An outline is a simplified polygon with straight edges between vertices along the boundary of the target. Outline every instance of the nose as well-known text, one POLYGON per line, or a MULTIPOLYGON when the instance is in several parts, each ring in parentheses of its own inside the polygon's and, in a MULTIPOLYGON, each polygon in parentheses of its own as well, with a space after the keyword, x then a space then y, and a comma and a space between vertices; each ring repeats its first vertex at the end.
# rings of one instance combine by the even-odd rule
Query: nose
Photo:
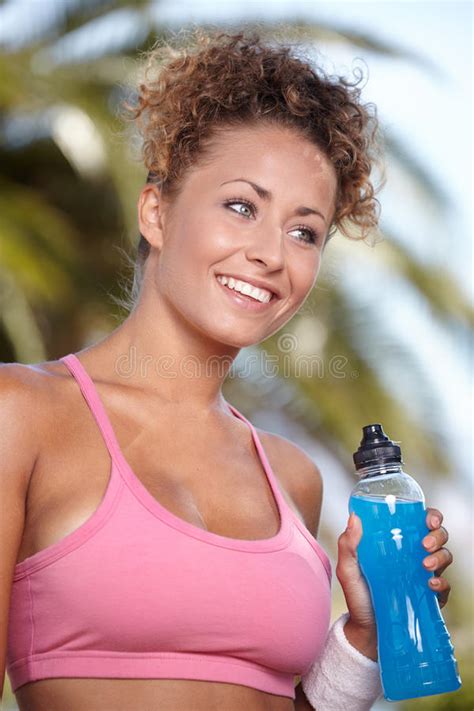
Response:
POLYGON ((283 250, 284 240, 280 230, 276 228, 272 230, 268 226, 257 231, 253 231, 251 242, 246 250, 246 255, 249 260, 259 262, 272 270, 277 270, 282 268, 284 264, 284 255, 283 250))

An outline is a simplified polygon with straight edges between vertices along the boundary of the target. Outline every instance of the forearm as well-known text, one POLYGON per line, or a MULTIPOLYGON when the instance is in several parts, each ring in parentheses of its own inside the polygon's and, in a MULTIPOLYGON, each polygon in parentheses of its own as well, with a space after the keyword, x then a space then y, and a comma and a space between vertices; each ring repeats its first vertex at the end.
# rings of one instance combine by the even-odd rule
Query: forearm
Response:
POLYGON ((344 633, 350 644, 362 654, 376 662, 378 661, 378 654, 377 633, 376 628, 368 630, 361 628, 354 624, 350 618, 344 625, 344 633))
MULTIPOLYGON (((362 630, 355 626, 349 618, 344 627, 344 632, 350 644, 354 647, 361 653, 373 660, 377 662, 377 637, 376 630, 372 632, 362 630)), ((315 711, 304 693, 301 682, 295 688, 296 697, 295 698, 295 711, 315 711)))
POLYGON ((314 711, 313 707, 312 707, 304 693, 300 680, 300 683, 295 687, 295 691, 296 695, 294 705, 295 711, 314 711))
POLYGON ((322 654, 301 678, 301 692, 297 686, 295 709, 305 711, 312 709, 319 711, 332 711, 336 708, 347 708, 353 711, 369 711, 375 701, 382 693, 379 665, 377 659, 377 647, 376 630, 360 629, 350 621, 349 613, 344 613, 330 628, 322 654))

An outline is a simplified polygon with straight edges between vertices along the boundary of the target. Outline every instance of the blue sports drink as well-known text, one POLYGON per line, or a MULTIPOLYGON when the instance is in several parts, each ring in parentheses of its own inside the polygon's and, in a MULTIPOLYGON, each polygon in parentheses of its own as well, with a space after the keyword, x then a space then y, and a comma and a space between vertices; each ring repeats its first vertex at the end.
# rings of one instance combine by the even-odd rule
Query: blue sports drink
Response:
POLYGON ((378 653, 382 684, 385 700, 395 701, 455 691, 461 686, 454 650, 440 609, 436 592, 429 587, 428 580, 435 575, 424 567, 422 561, 429 554, 422 544, 422 540, 428 533, 424 495, 416 481, 401 469, 401 448, 386 436, 380 424, 363 426, 363 436, 359 450, 353 454, 359 481, 352 491, 349 501, 349 513, 353 511, 362 521, 363 533, 358 549, 358 561, 369 588, 377 624, 378 653))

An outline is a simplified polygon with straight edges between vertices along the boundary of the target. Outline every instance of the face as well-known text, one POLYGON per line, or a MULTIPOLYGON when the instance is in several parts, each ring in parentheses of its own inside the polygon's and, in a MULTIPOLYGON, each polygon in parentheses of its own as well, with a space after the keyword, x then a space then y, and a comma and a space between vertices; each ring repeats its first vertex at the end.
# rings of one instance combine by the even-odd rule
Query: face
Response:
POLYGON ((211 159, 187 172, 180 194, 169 209, 160 201, 158 187, 143 189, 139 204, 140 231, 153 246, 147 261, 145 290, 151 288, 176 312, 192 326, 219 343, 241 348, 264 340, 281 328, 298 311, 313 287, 319 271, 324 243, 334 211, 337 181, 333 166, 319 149, 291 129, 259 127, 245 129, 229 130, 214 142, 211 159), (244 283, 255 285, 259 290, 248 295, 238 294, 244 283))

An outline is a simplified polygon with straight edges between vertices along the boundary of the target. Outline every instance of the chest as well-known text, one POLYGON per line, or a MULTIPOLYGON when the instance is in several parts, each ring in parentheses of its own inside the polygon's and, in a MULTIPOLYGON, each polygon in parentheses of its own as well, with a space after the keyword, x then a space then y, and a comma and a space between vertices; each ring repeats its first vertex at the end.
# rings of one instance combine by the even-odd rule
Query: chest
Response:
MULTIPOLYGON (((248 428, 241 422, 207 425, 187 417, 144 418, 132 410, 121 412, 112 423, 123 454, 134 475, 153 498, 174 515, 195 526, 223 536, 252 540, 270 538, 278 532, 280 525, 278 508, 263 465, 248 428)), ((91 517, 104 496, 110 479, 111 458, 99 429, 85 403, 71 403, 66 409, 64 404, 56 415, 31 479, 27 502, 25 527, 17 563, 57 542, 77 529, 91 517)), ((283 480, 278 477, 278 464, 272 459, 271 446, 265 449, 279 484, 281 493, 290 507, 299 514, 283 480)))

